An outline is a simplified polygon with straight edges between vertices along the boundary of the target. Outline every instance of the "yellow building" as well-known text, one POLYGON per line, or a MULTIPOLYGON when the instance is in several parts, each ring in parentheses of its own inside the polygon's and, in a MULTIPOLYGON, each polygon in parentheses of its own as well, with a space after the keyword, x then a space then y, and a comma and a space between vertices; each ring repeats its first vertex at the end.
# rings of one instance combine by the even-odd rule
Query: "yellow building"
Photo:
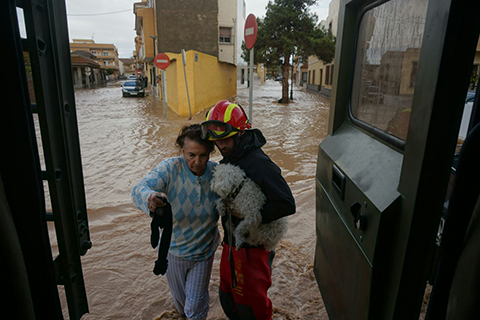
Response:
POLYGON ((93 40, 87 39, 73 39, 73 41, 70 45, 70 52, 79 51, 85 51, 90 53, 94 55, 98 61, 101 68, 105 70, 109 69, 113 70, 116 77, 119 75, 119 71, 118 50, 114 44, 107 44, 97 43, 93 40))
MULTIPOLYGON (((330 97, 333 83, 334 65, 334 60, 327 64, 320 60, 315 56, 309 56, 308 61, 307 89, 318 91, 330 97)), ((334 36, 336 36, 337 31, 340 0, 332 0, 329 5, 329 12, 326 20, 320 22, 318 27, 322 28, 334 36)))
POLYGON ((143 72, 143 76, 148 77, 150 84, 154 86, 156 85, 155 79, 158 71, 154 64, 154 57, 156 54, 156 33, 155 10, 153 3, 146 0, 141 1, 143 2, 134 3, 135 25, 135 29, 137 35, 135 39, 136 59, 140 68, 143 72))
POLYGON ((211 107, 220 100, 229 98, 235 96, 237 88, 236 73, 236 66, 230 63, 220 62, 216 57, 191 50, 185 52, 186 60, 185 72, 187 77, 188 95, 185 81, 182 54, 166 53, 172 61, 166 71, 166 82, 168 106, 180 116, 190 116, 190 111, 192 115, 211 107), (190 110, 189 108, 189 99, 190 101, 190 110))
POLYGON ((155 81, 160 74, 160 70, 154 65, 154 57, 159 53, 165 53, 171 58, 171 63, 166 72, 166 79, 167 91, 165 100, 170 108, 180 116, 192 115, 212 106, 220 100, 227 99, 236 95, 237 83, 237 70, 236 66, 238 51, 235 47, 237 41, 236 32, 238 25, 238 21, 244 19, 242 14, 240 20, 236 18, 238 14, 244 12, 244 1, 236 0, 223 1, 213 0, 204 1, 186 0, 179 2, 164 0, 143 0, 134 4, 136 38, 135 39, 136 60, 143 75, 148 77, 151 85, 151 93, 162 98, 160 82, 155 81), (186 50, 186 72, 188 88, 188 96, 185 80, 181 51, 186 50))

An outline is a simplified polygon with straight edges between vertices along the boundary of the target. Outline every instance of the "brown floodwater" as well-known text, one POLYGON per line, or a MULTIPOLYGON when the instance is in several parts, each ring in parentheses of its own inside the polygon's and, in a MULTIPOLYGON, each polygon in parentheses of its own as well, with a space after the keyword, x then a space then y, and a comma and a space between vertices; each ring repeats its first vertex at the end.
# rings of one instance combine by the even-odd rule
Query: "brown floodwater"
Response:
MULTIPOLYGON (((82 259, 82 263, 90 312, 81 319, 174 319, 178 317, 164 277, 154 275, 152 271, 157 254, 149 245, 150 217, 133 206, 130 196, 131 188, 162 160, 180 154, 173 143, 180 129, 184 125, 203 121, 206 110, 194 115, 191 120, 178 116, 169 109, 164 119, 162 102, 150 96, 143 98, 122 98, 119 82, 103 88, 76 91, 76 105, 91 239, 93 246, 82 259)), ((296 200, 297 213, 290 218, 288 233, 277 248, 272 273, 272 286, 268 292, 274 307, 274 319, 328 319, 313 272, 315 237, 315 186, 314 182, 318 146, 327 134, 329 110, 329 100, 321 95, 295 88, 293 102, 287 105, 276 103, 281 96, 281 83, 267 80, 267 84, 254 85, 253 126, 264 133, 267 143, 263 149, 282 170, 283 175, 289 184, 296 200)), ((218 298, 220 246, 217 251, 210 287, 210 310, 208 319, 225 319, 218 298)), ((243 105, 248 113, 248 88, 239 85, 238 95, 230 100, 243 105)), ((59 286, 65 319, 69 317, 62 288, 59 286)), ((54 254, 57 249, 53 225, 49 224, 54 254)), ((218 162, 221 158, 218 150, 211 159, 218 162)))

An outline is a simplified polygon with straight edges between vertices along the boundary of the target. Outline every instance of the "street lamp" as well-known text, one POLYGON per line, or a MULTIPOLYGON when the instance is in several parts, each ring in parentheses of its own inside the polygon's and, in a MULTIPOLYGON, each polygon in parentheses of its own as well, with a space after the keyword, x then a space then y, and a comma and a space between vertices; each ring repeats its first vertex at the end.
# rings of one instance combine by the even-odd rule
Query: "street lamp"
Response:
POLYGON ((135 66, 135 72, 138 68, 138 64, 137 55, 133 55, 135 66))
POLYGON ((293 100, 293 93, 294 77, 294 71, 293 58, 292 61, 292 66, 291 70, 292 68, 291 75, 291 87, 290 96, 290 100, 293 100))
POLYGON ((290 96, 290 100, 293 100, 293 93, 294 77, 294 56, 292 56, 291 69, 291 87, 290 96))

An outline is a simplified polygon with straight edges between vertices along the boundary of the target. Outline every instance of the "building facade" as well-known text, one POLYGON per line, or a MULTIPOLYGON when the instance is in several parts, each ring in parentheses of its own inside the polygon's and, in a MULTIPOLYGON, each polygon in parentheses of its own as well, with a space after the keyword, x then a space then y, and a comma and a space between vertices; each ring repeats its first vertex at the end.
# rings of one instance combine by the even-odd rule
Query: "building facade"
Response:
POLYGON ((79 51, 84 51, 88 52, 96 57, 96 59, 100 66, 100 68, 106 71, 110 69, 112 73, 110 76, 117 78, 119 74, 118 50, 114 44, 109 44, 97 43, 93 40, 87 39, 74 39, 70 44, 70 52, 79 51))
POLYGON ((218 57, 220 61, 231 63, 237 65, 237 80, 243 80, 242 83, 246 80, 248 70, 248 66, 247 62, 243 60, 241 46, 244 39, 244 28, 246 17, 246 8, 245 1, 241 0, 218 0, 219 16, 218 15, 219 34, 218 41, 219 49, 218 57))
POLYGON ((137 67, 142 73, 141 75, 148 78, 154 94, 158 93, 156 86, 156 76, 158 73, 154 64, 154 57, 156 54, 156 26, 155 5, 155 1, 151 0, 142 0, 142 2, 134 3, 134 13, 136 17, 135 22, 135 28, 136 32, 135 45, 136 53, 135 58, 137 63, 137 67))
POLYGON ((82 88, 92 88, 97 87, 106 83, 106 75, 105 71, 98 62, 96 56, 86 51, 75 51, 71 53, 71 58, 72 68, 74 87, 75 89, 82 88))
POLYGON ((186 51, 191 50, 195 50, 218 58, 218 39, 219 27, 218 23, 219 11, 218 1, 216 0, 155 0, 156 20, 158 39, 158 52, 165 52, 180 53, 183 48, 186 51))
POLYGON ((126 75, 124 76, 132 75, 136 75, 137 65, 135 59, 125 59, 119 58, 120 66, 120 71, 121 75, 126 75))
POLYGON ((189 87, 194 85, 195 98, 191 99, 193 110, 200 111, 213 105, 216 101, 211 100, 213 95, 208 91, 197 90, 210 84, 227 83, 225 90, 220 90, 221 98, 228 99, 236 94, 236 78, 237 70, 236 65, 241 59, 241 42, 243 38, 243 30, 245 18, 245 5, 244 0, 143 0, 134 4, 134 11, 136 18, 135 58, 143 75, 148 76, 151 82, 153 94, 160 96, 161 81, 168 82, 167 87, 166 102, 172 109, 180 115, 184 115, 184 100, 188 100, 185 85, 185 77, 179 77, 177 72, 182 64, 177 61, 172 61, 165 74, 167 79, 161 79, 159 70, 154 66, 154 57, 159 53, 165 53, 173 59, 182 59, 181 53, 184 49, 193 65, 187 66, 185 72, 189 87), (206 74, 202 75, 196 70, 205 70, 206 74), (221 79, 209 79, 215 75, 221 79), (204 65, 208 65, 210 69, 206 69, 204 65), (234 75, 232 80, 232 70, 234 75))
MULTIPOLYGON (((334 60, 328 64, 319 59, 315 56, 310 56, 308 59, 308 68, 306 76, 307 78, 306 88, 314 91, 318 91, 327 96, 330 96, 332 88, 334 69, 334 60)), ((338 19, 340 4, 340 0, 332 0, 329 5, 329 12, 327 18, 319 23, 318 27, 323 29, 336 37, 337 33, 338 19)))

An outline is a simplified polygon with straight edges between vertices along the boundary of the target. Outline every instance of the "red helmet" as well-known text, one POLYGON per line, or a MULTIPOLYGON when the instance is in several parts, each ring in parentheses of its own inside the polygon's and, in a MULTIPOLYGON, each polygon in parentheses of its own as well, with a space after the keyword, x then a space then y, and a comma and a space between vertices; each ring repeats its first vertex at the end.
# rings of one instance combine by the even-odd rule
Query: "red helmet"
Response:
POLYGON ((248 120, 243 108, 239 105, 231 103, 227 100, 220 100, 207 114, 206 121, 201 124, 202 133, 202 137, 212 141, 224 139, 230 137, 251 127, 251 124, 248 120))

